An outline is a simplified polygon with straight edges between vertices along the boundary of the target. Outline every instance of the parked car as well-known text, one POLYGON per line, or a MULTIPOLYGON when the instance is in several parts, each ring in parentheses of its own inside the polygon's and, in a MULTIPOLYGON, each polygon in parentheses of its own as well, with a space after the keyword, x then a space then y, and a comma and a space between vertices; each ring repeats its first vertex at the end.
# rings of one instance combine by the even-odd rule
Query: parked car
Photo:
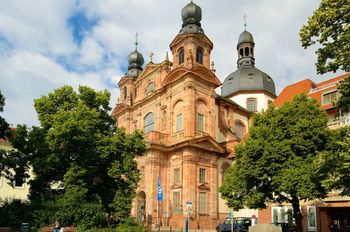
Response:
POLYGON ((247 217, 236 217, 235 219, 234 217, 232 221, 231 218, 229 218, 225 219, 224 222, 218 225, 217 226, 216 230, 218 231, 216 232, 231 232, 231 222, 233 222, 233 231, 236 232, 244 232, 248 231, 249 226, 251 226, 252 222, 251 218, 247 217))

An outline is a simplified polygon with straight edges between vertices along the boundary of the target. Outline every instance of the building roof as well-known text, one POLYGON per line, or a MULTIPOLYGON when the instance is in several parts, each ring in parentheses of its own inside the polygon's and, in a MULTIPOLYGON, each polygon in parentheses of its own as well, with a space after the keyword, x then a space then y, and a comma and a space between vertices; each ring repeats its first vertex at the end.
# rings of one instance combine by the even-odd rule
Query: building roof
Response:
MULTIPOLYGON (((294 96, 303 93, 313 98, 319 102, 320 104, 322 101, 322 97, 323 93, 331 91, 336 89, 338 83, 346 77, 349 76, 350 72, 327 80, 316 84, 312 81, 310 79, 306 79, 290 85, 284 88, 274 102, 274 105, 278 107, 283 105, 285 102, 289 102, 293 100, 294 96)), ((324 105, 326 106, 322 106, 323 109, 327 109, 334 106, 331 103, 330 106, 324 105)))
POLYGON ((274 105, 278 107, 282 106, 285 102, 289 102, 293 100, 294 96, 299 94, 303 93, 307 95, 309 92, 311 88, 316 87, 316 84, 309 79, 304 79, 306 80, 303 80, 285 87, 275 100, 274 103, 274 105))

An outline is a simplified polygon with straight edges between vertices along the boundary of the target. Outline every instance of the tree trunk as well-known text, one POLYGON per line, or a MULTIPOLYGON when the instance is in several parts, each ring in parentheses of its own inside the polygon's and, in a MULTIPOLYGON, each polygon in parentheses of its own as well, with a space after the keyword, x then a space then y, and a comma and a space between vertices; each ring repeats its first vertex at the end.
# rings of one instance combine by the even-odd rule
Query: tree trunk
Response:
POLYGON ((294 220, 295 218, 296 228, 295 232, 303 232, 303 228, 302 221, 303 217, 301 213, 300 208, 299 200, 297 196, 293 196, 292 198, 293 216, 294 220))

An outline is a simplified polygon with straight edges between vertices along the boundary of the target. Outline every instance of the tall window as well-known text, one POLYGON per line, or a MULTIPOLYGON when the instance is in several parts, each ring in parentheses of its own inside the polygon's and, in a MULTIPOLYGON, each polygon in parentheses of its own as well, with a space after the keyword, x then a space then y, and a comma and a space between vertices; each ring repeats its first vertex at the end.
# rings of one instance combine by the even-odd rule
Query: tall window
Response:
POLYGON ((199 182, 201 183, 205 183, 206 181, 206 169, 202 169, 202 167, 199 171, 199 182))
POLYGON ((175 170, 174 168, 174 183, 179 183, 180 181, 180 168, 176 168, 175 170))
POLYGON ((144 132, 147 133, 154 130, 154 114, 151 112, 147 114, 144 119, 144 132))
POLYGON ((176 128, 176 132, 182 131, 183 130, 182 119, 182 114, 178 114, 177 117, 176 128))
POLYGON ((203 64, 203 50, 201 48, 197 48, 196 53, 196 62, 200 64, 203 64))
POLYGON ((199 195, 199 214, 206 214, 207 212, 207 193, 203 192, 200 192, 199 195))
POLYGON ((323 94, 322 100, 322 104, 324 105, 328 104, 332 104, 335 99, 336 101, 337 97, 337 91, 332 92, 323 94))
POLYGON ((308 223, 308 230, 311 231, 315 231, 316 229, 316 207, 314 206, 307 206, 308 223))
POLYGON ((247 100, 247 110, 253 112, 257 111, 257 102, 255 98, 250 98, 248 99, 247 100))
POLYGON ((235 129, 236 137, 240 139, 243 138, 244 134, 244 126, 239 122, 235 122, 235 129))
POLYGON ((178 53, 179 59, 179 64, 185 63, 184 62, 184 49, 182 48, 181 47, 178 53))
POLYGON ((124 87, 124 91, 123 89, 124 95, 124 99, 128 98, 127 97, 127 87, 124 87))
POLYGON ((200 131, 204 131, 204 115, 198 113, 197 122, 197 130, 200 131))
POLYGON ((178 214, 182 213, 180 211, 180 192, 173 192, 173 212, 174 214, 178 214))

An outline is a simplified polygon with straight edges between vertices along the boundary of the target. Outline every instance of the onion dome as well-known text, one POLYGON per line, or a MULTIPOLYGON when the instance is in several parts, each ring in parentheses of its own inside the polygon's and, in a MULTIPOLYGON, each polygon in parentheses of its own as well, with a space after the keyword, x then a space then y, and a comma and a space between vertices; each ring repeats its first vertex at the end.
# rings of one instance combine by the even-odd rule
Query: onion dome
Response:
POLYGON ((128 66, 128 70, 127 75, 130 76, 138 76, 139 73, 143 70, 142 66, 144 63, 144 59, 141 53, 138 52, 136 48, 135 50, 128 55, 128 61, 129 65, 128 66))
POLYGON ((197 5, 191 0, 191 2, 184 7, 181 12, 183 24, 182 25, 182 29, 180 30, 180 34, 185 33, 204 33, 203 29, 201 28, 201 24, 200 22, 202 18, 202 13, 201 8, 197 5))
POLYGON ((250 43, 254 44, 254 42, 253 35, 249 32, 245 30, 245 31, 240 34, 238 42, 237 47, 241 45, 243 43, 250 43))

